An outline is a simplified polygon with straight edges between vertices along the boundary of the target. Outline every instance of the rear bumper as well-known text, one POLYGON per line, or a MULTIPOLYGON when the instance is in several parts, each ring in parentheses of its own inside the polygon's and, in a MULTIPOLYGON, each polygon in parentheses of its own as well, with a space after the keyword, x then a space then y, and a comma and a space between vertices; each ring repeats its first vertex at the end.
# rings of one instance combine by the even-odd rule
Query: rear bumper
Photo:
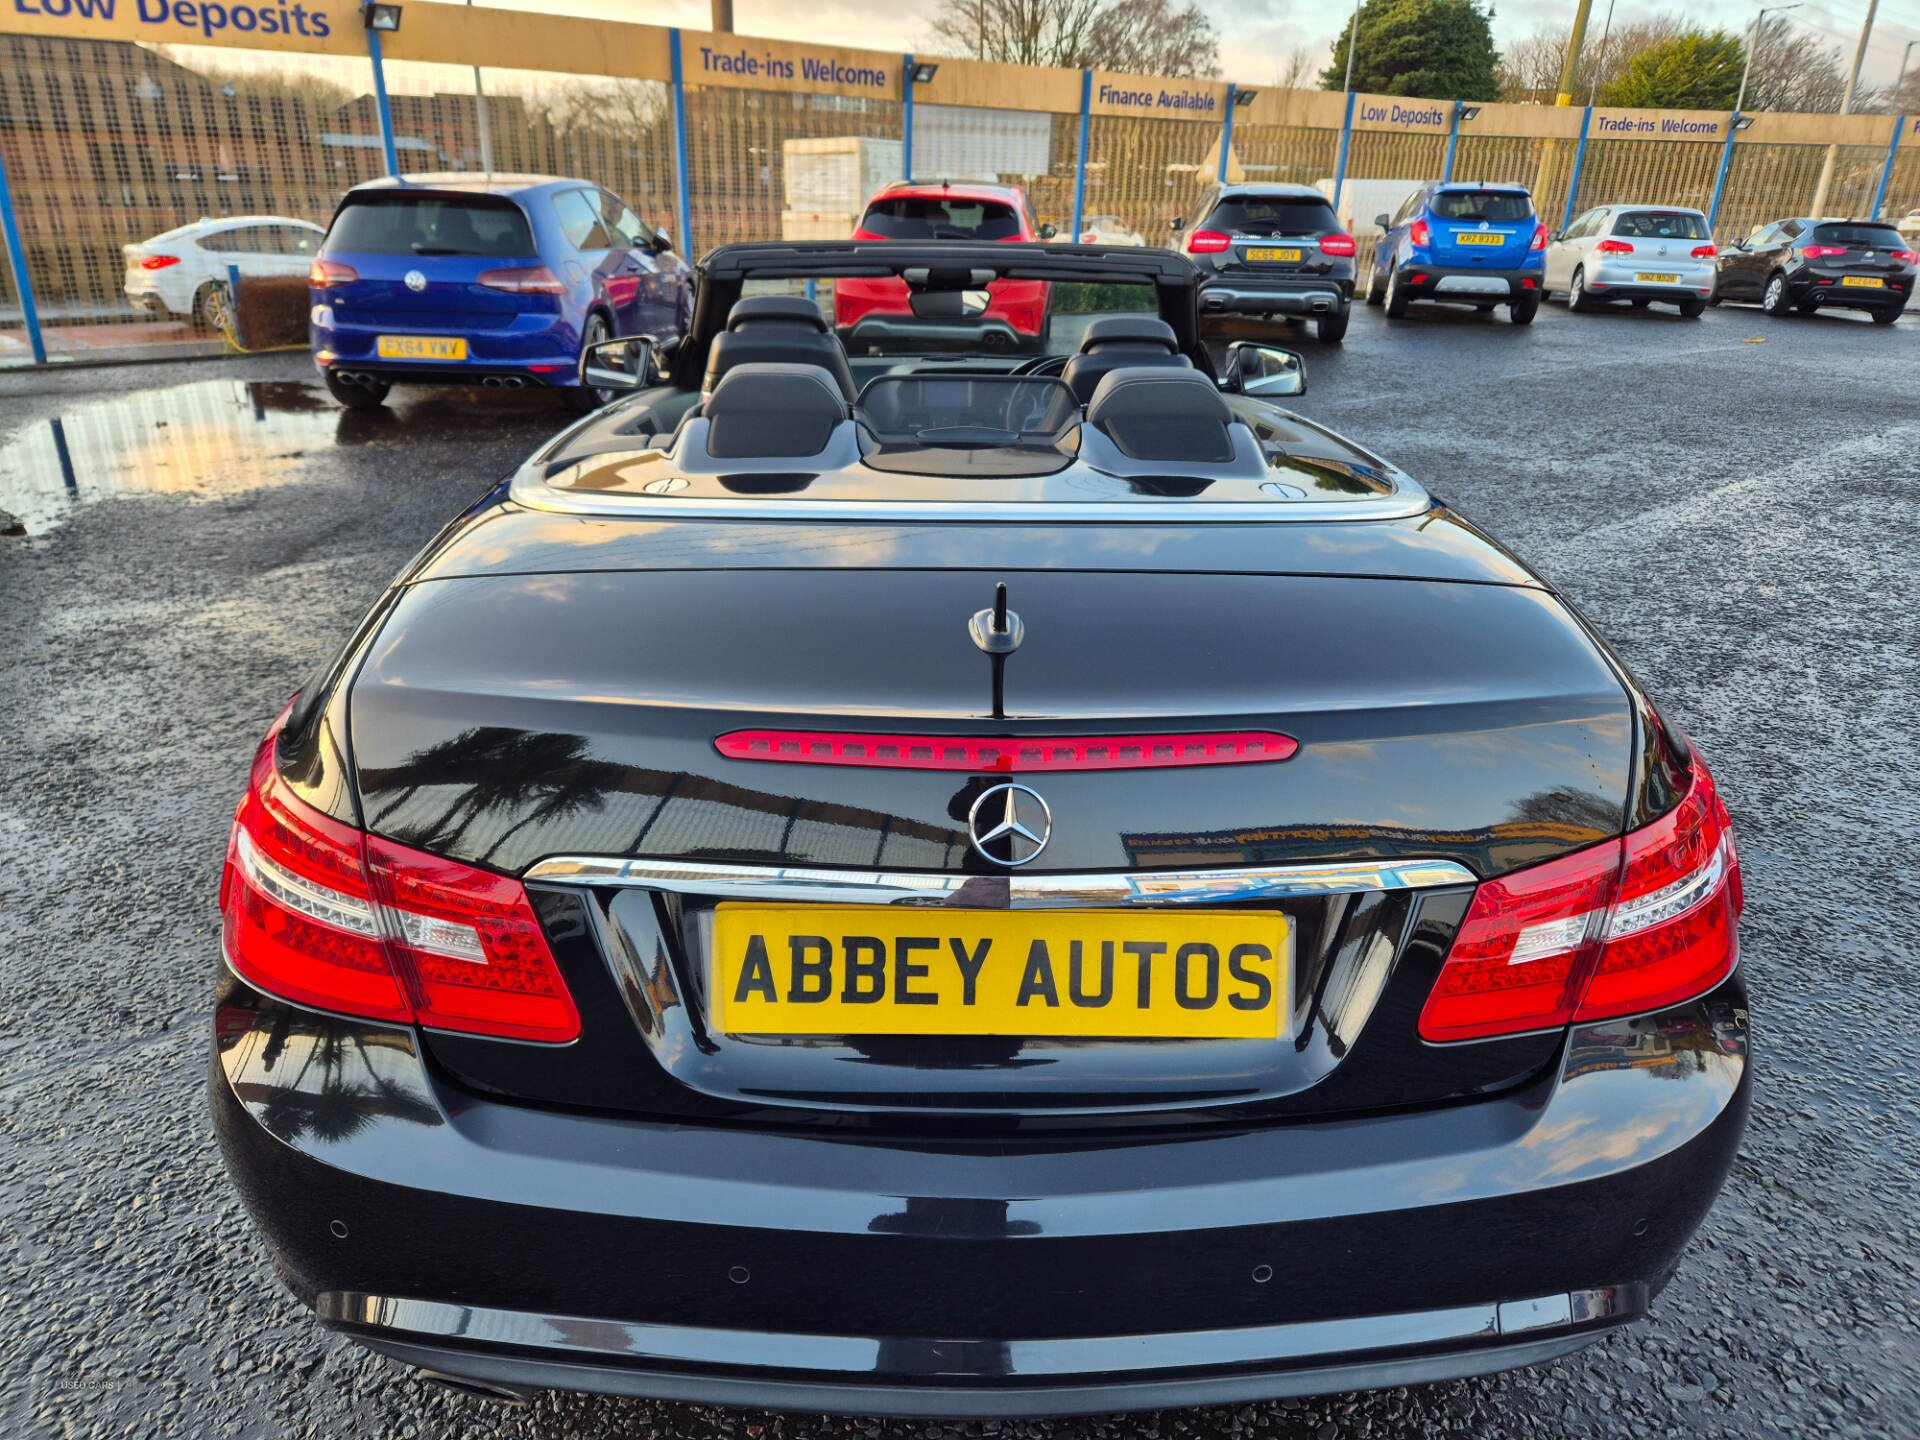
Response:
POLYGON ((1319 277, 1282 282, 1260 280, 1247 275, 1237 274, 1204 280, 1198 292, 1203 313, 1310 315, 1335 313, 1350 304, 1353 287, 1352 278, 1319 277))
POLYGON ((1844 287, 1840 276, 1802 270, 1787 277, 1788 297, 1795 304, 1815 304, 1823 308, 1847 308, 1869 310, 1898 309, 1905 305, 1912 293, 1914 281, 1909 277, 1887 277, 1883 288, 1844 287))
POLYGON ((1412 299, 1472 303, 1500 303, 1541 293, 1544 270, 1538 266, 1512 270, 1497 270, 1474 267, 1454 267, 1408 262, 1398 267, 1398 284, 1412 299))
POLYGON ((211 1096, 226 1160, 288 1283, 325 1323, 406 1362, 497 1385, 572 1388, 744 1405, 914 1416, 1040 1415, 1232 1401, 1437 1380, 1552 1359, 1643 1313, 1723 1182, 1745 1123, 1750 1087, 1744 993, 1737 975, 1704 1000, 1652 1017, 1574 1031, 1558 1071, 1507 1097, 1413 1113, 1176 1135, 1114 1132, 1030 1142, 1016 1135, 779 1132, 670 1124, 503 1104, 457 1090, 421 1062, 410 1031, 297 1011, 227 978, 218 1010, 211 1096))
POLYGON ((501 328, 475 329, 415 322, 407 325, 343 323, 322 291, 311 291, 310 348, 320 370, 335 369, 374 374, 394 382, 470 383, 487 375, 521 375, 544 385, 576 384, 581 332, 572 319, 562 313, 522 312, 501 328), (382 335, 452 337, 466 341, 467 358, 461 361, 380 359, 377 344, 382 335))

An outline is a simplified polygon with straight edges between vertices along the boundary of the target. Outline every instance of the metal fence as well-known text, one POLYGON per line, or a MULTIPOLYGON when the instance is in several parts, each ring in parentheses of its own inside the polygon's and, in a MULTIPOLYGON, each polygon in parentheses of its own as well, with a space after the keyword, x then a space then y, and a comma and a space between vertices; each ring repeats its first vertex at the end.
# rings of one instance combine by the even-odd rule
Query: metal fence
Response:
MULTIPOLYGON (((389 172, 509 172, 582 176, 612 189, 691 254, 733 239, 846 237, 873 187, 898 176, 1016 182, 1060 236, 1160 245, 1218 179, 1321 184, 1369 253, 1375 215, 1433 176, 1528 184, 1550 228, 1590 205, 1638 200, 1707 209, 1722 240, 1810 207, 1824 168, 1830 214, 1899 216, 1920 205, 1920 134, 1900 116, 1751 116, 1438 102, 942 60, 913 79, 914 57, 410 0, 397 33, 368 32, 353 0, 262 4, 41 0, 0 21, 0 203, 11 259, 0 279, 0 362, 211 339, 205 320, 178 284, 130 302, 127 247, 206 217, 264 216, 324 225, 348 187, 389 172)), ((231 256, 243 276, 263 260, 231 256)), ((226 265, 203 266, 211 288, 226 265)))

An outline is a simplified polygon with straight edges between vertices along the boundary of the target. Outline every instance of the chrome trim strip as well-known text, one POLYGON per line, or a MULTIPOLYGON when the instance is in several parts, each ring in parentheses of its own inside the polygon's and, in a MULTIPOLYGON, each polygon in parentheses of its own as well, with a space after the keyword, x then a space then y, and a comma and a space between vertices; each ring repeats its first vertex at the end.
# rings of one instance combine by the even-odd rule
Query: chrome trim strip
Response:
POLYGON ((1032 909, 1188 905, 1360 892, 1399 891, 1474 884, 1477 877, 1455 861, 1422 859, 1169 872, 1074 875, 966 875, 674 862, 588 856, 561 856, 540 860, 523 873, 524 880, 591 885, 613 885, 744 899, 840 904, 949 906, 988 909, 1032 909))

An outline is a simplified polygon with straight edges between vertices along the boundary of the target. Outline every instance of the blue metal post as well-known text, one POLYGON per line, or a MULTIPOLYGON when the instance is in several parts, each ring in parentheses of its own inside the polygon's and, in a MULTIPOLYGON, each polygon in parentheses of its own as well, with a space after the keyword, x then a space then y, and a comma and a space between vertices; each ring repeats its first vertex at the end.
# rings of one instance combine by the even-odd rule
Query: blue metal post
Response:
POLYGON ((1349 91, 1338 149, 1334 182, 1335 188, 1332 200, 1337 217, 1344 184, 1356 98, 1355 92, 1349 91))
POLYGON ((914 175, 913 153, 914 149, 914 57, 911 52, 903 56, 904 63, 902 75, 902 178, 911 181, 914 175))
POLYGON ((0 155, 0 228, 4 229, 5 243, 34 363, 45 365, 47 358, 35 301, 4 163, 4 157, 0 155))
POLYGON ((1235 107, 1236 85, 1230 81, 1227 88, 1226 105, 1221 138, 1221 146, 1216 178, 1219 183, 1223 184, 1227 182, 1229 157, 1231 149, 1235 107))
POLYGON ((1574 216, 1578 186, 1580 181, 1593 111, 1590 105, 1584 112, 1560 228, 1563 232, 1569 227, 1574 216))
POLYGON ((1893 133, 1869 218, 1878 218, 1884 205, 1900 144, 1906 116, 1896 116, 1893 133))
POLYGON ((367 27, 365 32, 371 65, 384 154, 388 174, 396 177, 400 174, 388 97, 384 79, 382 45, 379 31, 367 27))
POLYGON ((690 260, 694 255, 691 221, 691 205, 685 97, 682 56, 682 34, 677 27, 670 30, 670 52, 673 134, 675 147, 677 179, 677 209, 679 229, 679 253, 690 260))
POLYGON ((1451 181, 1461 121, 1462 102, 1455 101, 1453 106, 1449 133, 1445 151, 1441 178, 1443 182, 1451 181))
POLYGON ((1707 215, 1710 234, 1717 234, 1717 219, 1727 180, 1741 113, 1737 110, 1730 113, 1727 123, 1728 129, 1707 215))
POLYGON ((1071 238, 1075 243, 1080 239, 1083 221, 1093 73, 1090 68, 1083 71, 1082 101, 1080 111, 1076 157, 1075 181, 1071 238))
POLYGON ((229 321, 233 343, 237 349, 245 350, 241 332, 238 300, 241 281, 241 276, 237 264, 230 263, 227 268, 229 287, 227 300, 229 321))

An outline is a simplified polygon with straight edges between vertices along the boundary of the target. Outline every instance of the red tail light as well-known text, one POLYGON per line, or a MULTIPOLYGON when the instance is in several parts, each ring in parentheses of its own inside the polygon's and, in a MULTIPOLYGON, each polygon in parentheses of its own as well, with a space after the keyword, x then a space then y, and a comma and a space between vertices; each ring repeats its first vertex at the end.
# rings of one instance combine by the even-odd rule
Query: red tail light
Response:
POLYGON ((1353 236, 1346 234, 1335 234, 1321 237, 1320 247, 1324 254, 1341 257, 1353 257, 1356 253, 1356 242, 1353 236))
POLYGON ((1230 238, 1227 234, 1204 230, 1193 232, 1188 241, 1187 252, 1195 254, 1207 254, 1224 252, 1229 248, 1230 238))
POLYGON ((1659 820, 1624 837, 1481 885, 1418 1023, 1423 1039, 1451 1041, 1520 1033, 1659 1009, 1710 990, 1732 970, 1738 954, 1734 927, 1744 902, 1730 820, 1703 762, 1695 754, 1693 787, 1677 807, 1659 820))
POLYGON ((1544 224, 1537 224, 1535 231, 1529 246, 1529 251, 1543 251, 1547 248, 1549 237, 1548 231, 1544 224))
POLYGON ((144 257, 140 262, 140 267, 144 270, 153 271, 180 263, 180 258, 172 255, 155 254, 144 257))
POLYGON ((736 759, 881 768, 1001 773, 1116 770, 1275 762, 1288 759, 1299 747, 1291 737, 1271 732, 1223 732, 1194 734, 1000 738, 766 730, 744 730, 721 735, 714 743, 720 754, 736 759))
POLYGON ((1847 253, 1847 247, 1828 245, 1810 244, 1803 247, 1802 254, 1806 259, 1815 259, 1843 255, 1847 253))
POLYGON ((1634 252, 1634 246, 1629 242, 1613 239, 1603 239, 1596 244, 1595 249, 1596 253, 1605 254, 1630 254, 1634 252))
POLYGON ((311 262, 309 273, 309 285, 314 288, 328 288, 358 282, 359 276, 352 266, 325 259, 316 259, 311 262))
POLYGON ((482 272, 475 282, 483 287, 516 294, 564 294, 565 287, 558 277, 545 265, 499 268, 482 272))
POLYGON ((314 1008, 376 1019, 527 1040, 565 1042, 578 1037, 579 1017, 520 881, 366 836, 299 801, 279 777, 273 759, 277 723, 256 754, 249 789, 236 814, 221 891, 226 954, 238 974, 263 990, 314 1008))
POLYGON ((1698 259, 1713 258, 1717 257, 1717 246, 1710 243, 1692 248, 1691 257, 1698 259))
POLYGON ((1409 231, 1409 240, 1412 245, 1420 247, 1430 246, 1431 240, 1430 227, 1424 219, 1417 219, 1412 222, 1409 231))
POLYGON ((1920 263, 1920 255, 1913 251, 1897 250, 1890 253, 1892 259, 1902 264, 1913 264, 1920 263))

